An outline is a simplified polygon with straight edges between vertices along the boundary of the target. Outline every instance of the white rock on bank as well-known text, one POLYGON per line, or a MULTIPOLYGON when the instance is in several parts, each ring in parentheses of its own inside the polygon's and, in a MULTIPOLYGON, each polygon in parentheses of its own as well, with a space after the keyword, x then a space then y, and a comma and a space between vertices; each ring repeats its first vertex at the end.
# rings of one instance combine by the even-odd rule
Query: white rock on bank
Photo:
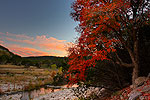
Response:
POLYGON ((20 100, 21 96, 23 95, 20 94, 16 94, 12 95, 6 95, 1 97, 0 100, 20 100))
POLYGON ((34 99, 32 100, 73 100, 77 98, 78 97, 74 96, 74 94, 72 90, 73 89, 65 89, 63 90, 62 90, 48 94, 44 95, 34 99))

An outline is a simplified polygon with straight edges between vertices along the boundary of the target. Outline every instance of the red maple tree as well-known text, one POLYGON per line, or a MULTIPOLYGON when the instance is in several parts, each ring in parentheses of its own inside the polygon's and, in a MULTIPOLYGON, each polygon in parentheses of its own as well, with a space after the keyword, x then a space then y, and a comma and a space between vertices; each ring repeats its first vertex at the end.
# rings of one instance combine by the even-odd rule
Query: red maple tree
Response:
POLYGON ((68 75, 71 83, 76 82, 80 80, 85 80, 85 70, 89 67, 95 66, 95 61, 102 60, 109 60, 122 66, 131 67, 133 67, 132 81, 134 85, 134 80, 138 77, 139 61, 139 53, 138 55, 139 46, 138 48, 139 42, 139 29, 145 25, 150 23, 150 0, 75 0, 72 6, 73 10, 71 14, 72 18, 76 21, 80 22, 79 27, 78 25, 77 30, 80 34, 79 38, 76 41, 68 50, 69 64, 70 66, 68 75), (123 62, 121 58, 118 55, 116 51, 116 47, 122 49, 122 48, 127 50, 129 54, 132 61, 132 63, 127 63, 123 62), (112 53, 115 54, 115 59, 112 55, 112 53))

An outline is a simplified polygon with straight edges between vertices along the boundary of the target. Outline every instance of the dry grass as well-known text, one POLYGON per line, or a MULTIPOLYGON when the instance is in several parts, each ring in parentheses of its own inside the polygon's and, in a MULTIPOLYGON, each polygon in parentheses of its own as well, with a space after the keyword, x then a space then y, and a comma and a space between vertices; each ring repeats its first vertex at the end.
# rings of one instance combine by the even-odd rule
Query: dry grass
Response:
POLYGON ((23 66, 21 66, 11 65, 7 64, 9 65, 0 65, 0 68, 16 68, 14 69, 18 68, 16 69, 23 68, 25 67, 23 66))
POLYGON ((53 82, 53 77, 59 72, 57 71, 56 71, 48 69, 43 69, 39 68, 41 69, 31 66, 33 67, 28 68, 24 68, 24 66, 7 65, 0 65, 0 87, 3 84, 15 83, 18 84, 23 84, 27 87, 25 88, 29 87, 28 88, 30 87, 30 89, 34 87, 46 84, 49 84, 53 82))

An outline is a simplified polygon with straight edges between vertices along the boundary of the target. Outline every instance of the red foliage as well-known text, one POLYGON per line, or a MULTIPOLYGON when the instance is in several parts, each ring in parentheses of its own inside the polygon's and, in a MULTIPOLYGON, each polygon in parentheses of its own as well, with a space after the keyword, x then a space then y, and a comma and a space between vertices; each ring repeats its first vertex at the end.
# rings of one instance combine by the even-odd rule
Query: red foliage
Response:
MULTIPOLYGON (((83 27, 83 31, 81 32, 81 36, 79 37, 77 42, 73 47, 69 48, 69 59, 70 59, 68 64, 70 65, 69 72, 71 74, 68 74, 70 82, 73 83, 78 81, 79 80, 85 80, 85 71, 87 68, 88 67, 95 66, 95 61, 100 60, 109 60, 108 55, 111 53, 116 51, 114 47, 114 46, 118 41, 115 37, 111 38, 113 37, 107 38, 110 36, 106 36, 102 33, 108 32, 107 33, 112 31, 112 28, 109 28, 108 25, 116 29, 120 27, 120 24, 112 19, 115 15, 114 13, 115 9, 116 9, 125 5, 123 1, 121 0, 116 0, 116 2, 103 2, 103 0, 98 0, 100 1, 94 0, 77 0, 74 5, 74 11, 75 9, 76 13, 80 13, 80 18, 79 16, 80 23, 79 27, 83 27), (77 9, 80 5, 81 7, 82 10, 77 9), (102 14, 97 14, 97 13, 101 13, 102 14), (91 23, 91 25, 89 24, 87 23, 91 23), (108 14, 103 14, 106 13, 108 14)), ((126 6, 122 7, 124 8, 128 7, 126 6)), ((116 14, 118 13, 120 12, 116 12, 116 14)))
POLYGON ((72 18, 73 16, 75 20, 80 22, 79 26, 80 30, 80 36, 74 45, 68 49, 69 55, 69 62, 68 64, 70 65, 69 72, 68 76, 71 84, 72 83, 76 82, 79 80, 85 80, 86 73, 86 69, 89 67, 94 67, 96 63, 95 62, 99 60, 110 60, 111 57, 110 54, 116 51, 115 48, 116 44, 120 45, 120 44, 124 45, 125 43, 124 37, 120 34, 118 34, 127 30, 126 26, 128 25, 126 21, 125 23, 124 20, 130 20, 126 18, 127 16, 127 9, 131 8, 130 0, 76 0, 73 5, 72 7, 74 11, 74 13, 72 13, 72 18))

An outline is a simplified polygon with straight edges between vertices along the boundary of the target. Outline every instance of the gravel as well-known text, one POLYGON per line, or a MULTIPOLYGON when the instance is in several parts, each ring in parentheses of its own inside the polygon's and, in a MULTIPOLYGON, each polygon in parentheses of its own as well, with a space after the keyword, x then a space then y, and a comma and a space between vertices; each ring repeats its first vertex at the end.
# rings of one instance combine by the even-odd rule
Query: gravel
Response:
POLYGON ((74 100, 78 98, 75 96, 74 97, 74 93, 72 89, 65 89, 63 90, 62 90, 48 94, 41 96, 38 97, 32 100, 74 100))

